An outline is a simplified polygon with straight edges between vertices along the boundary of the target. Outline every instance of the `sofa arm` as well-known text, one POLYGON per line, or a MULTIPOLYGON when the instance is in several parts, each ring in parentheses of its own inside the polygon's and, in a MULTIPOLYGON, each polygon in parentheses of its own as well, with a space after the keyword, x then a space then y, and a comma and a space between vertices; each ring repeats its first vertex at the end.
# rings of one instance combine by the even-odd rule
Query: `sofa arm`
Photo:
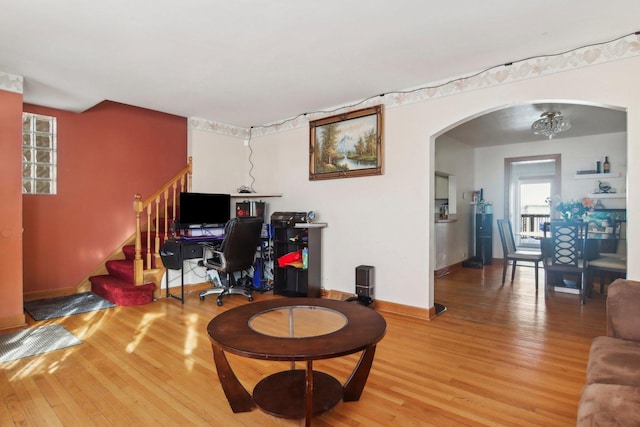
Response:
POLYGON ((618 279, 609 285, 606 306, 607 304, 607 336, 636 341, 640 342, 640 301, 640 282, 622 279, 618 279))

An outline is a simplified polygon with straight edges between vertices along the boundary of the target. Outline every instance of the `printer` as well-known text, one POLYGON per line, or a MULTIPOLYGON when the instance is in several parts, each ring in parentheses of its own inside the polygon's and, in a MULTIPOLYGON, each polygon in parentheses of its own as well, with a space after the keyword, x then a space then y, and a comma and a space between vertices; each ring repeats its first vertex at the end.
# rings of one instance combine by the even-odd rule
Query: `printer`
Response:
POLYGON ((274 212, 271 216, 271 222, 272 226, 277 227, 286 227, 284 226, 292 227, 299 223, 307 223, 307 212, 274 212))

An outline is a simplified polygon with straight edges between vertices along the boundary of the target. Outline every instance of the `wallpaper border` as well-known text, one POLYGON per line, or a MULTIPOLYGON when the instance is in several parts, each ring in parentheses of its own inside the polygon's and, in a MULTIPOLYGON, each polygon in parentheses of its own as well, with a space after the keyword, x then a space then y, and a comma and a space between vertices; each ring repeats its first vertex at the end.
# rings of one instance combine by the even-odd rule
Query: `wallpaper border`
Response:
POLYGON ((3 90, 23 94, 23 77, 18 75, 14 75, 0 71, 0 90, 3 90))
POLYGON ((571 70, 634 57, 640 55, 640 35, 633 34, 615 41, 576 49, 568 53, 544 56, 493 67, 470 77, 461 76, 379 96, 363 101, 327 108, 330 112, 319 112, 309 113, 277 122, 254 126, 250 129, 225 124, 203 118, 189 117, 189 127, 243 139, 282 132, 308 126, 308 122, 324 117, 381 104, 388 108, 410 104, 500 85, 539 77, 571 70))

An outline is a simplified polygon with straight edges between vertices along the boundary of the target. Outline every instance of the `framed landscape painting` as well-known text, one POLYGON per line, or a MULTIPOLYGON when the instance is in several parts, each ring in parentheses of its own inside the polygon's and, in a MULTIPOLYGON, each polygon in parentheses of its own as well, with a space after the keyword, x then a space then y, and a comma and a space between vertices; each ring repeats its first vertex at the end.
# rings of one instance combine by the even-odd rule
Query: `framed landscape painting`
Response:
POLYGON ((316 180, 381 175, 383 171, 383 108, 381 104, 377 106, 316 120, 310 122, 310 156, 309 179, 316 180))

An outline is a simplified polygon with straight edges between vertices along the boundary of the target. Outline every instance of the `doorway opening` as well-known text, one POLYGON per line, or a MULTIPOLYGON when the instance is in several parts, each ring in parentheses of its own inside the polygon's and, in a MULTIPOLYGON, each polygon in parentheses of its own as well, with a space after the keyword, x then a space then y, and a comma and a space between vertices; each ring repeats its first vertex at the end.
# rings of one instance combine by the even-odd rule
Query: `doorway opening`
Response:
POLYGON ((516 246, 524 248, 540 248, 540 239, 544 233, 544 223, 549 222, 551 217, 550 202, 553 196, 559 194, 560 184, 560 154, 512 158, 505 158, 505 201, 505 218, 509 219, 512 224, 516 246))
POLYGON ((544 224, 550 221, 551 179, 546 178, 540 179, 534 179, 522 178, 519 183, 517 196, 520 202, 515 205, 519 209, 515 214, 515 218, 520 218, 519 222, 515 224, 515 231, 516 245, 521 247, 534 248, 539 247, 540 239, 544 234, 544 224))

